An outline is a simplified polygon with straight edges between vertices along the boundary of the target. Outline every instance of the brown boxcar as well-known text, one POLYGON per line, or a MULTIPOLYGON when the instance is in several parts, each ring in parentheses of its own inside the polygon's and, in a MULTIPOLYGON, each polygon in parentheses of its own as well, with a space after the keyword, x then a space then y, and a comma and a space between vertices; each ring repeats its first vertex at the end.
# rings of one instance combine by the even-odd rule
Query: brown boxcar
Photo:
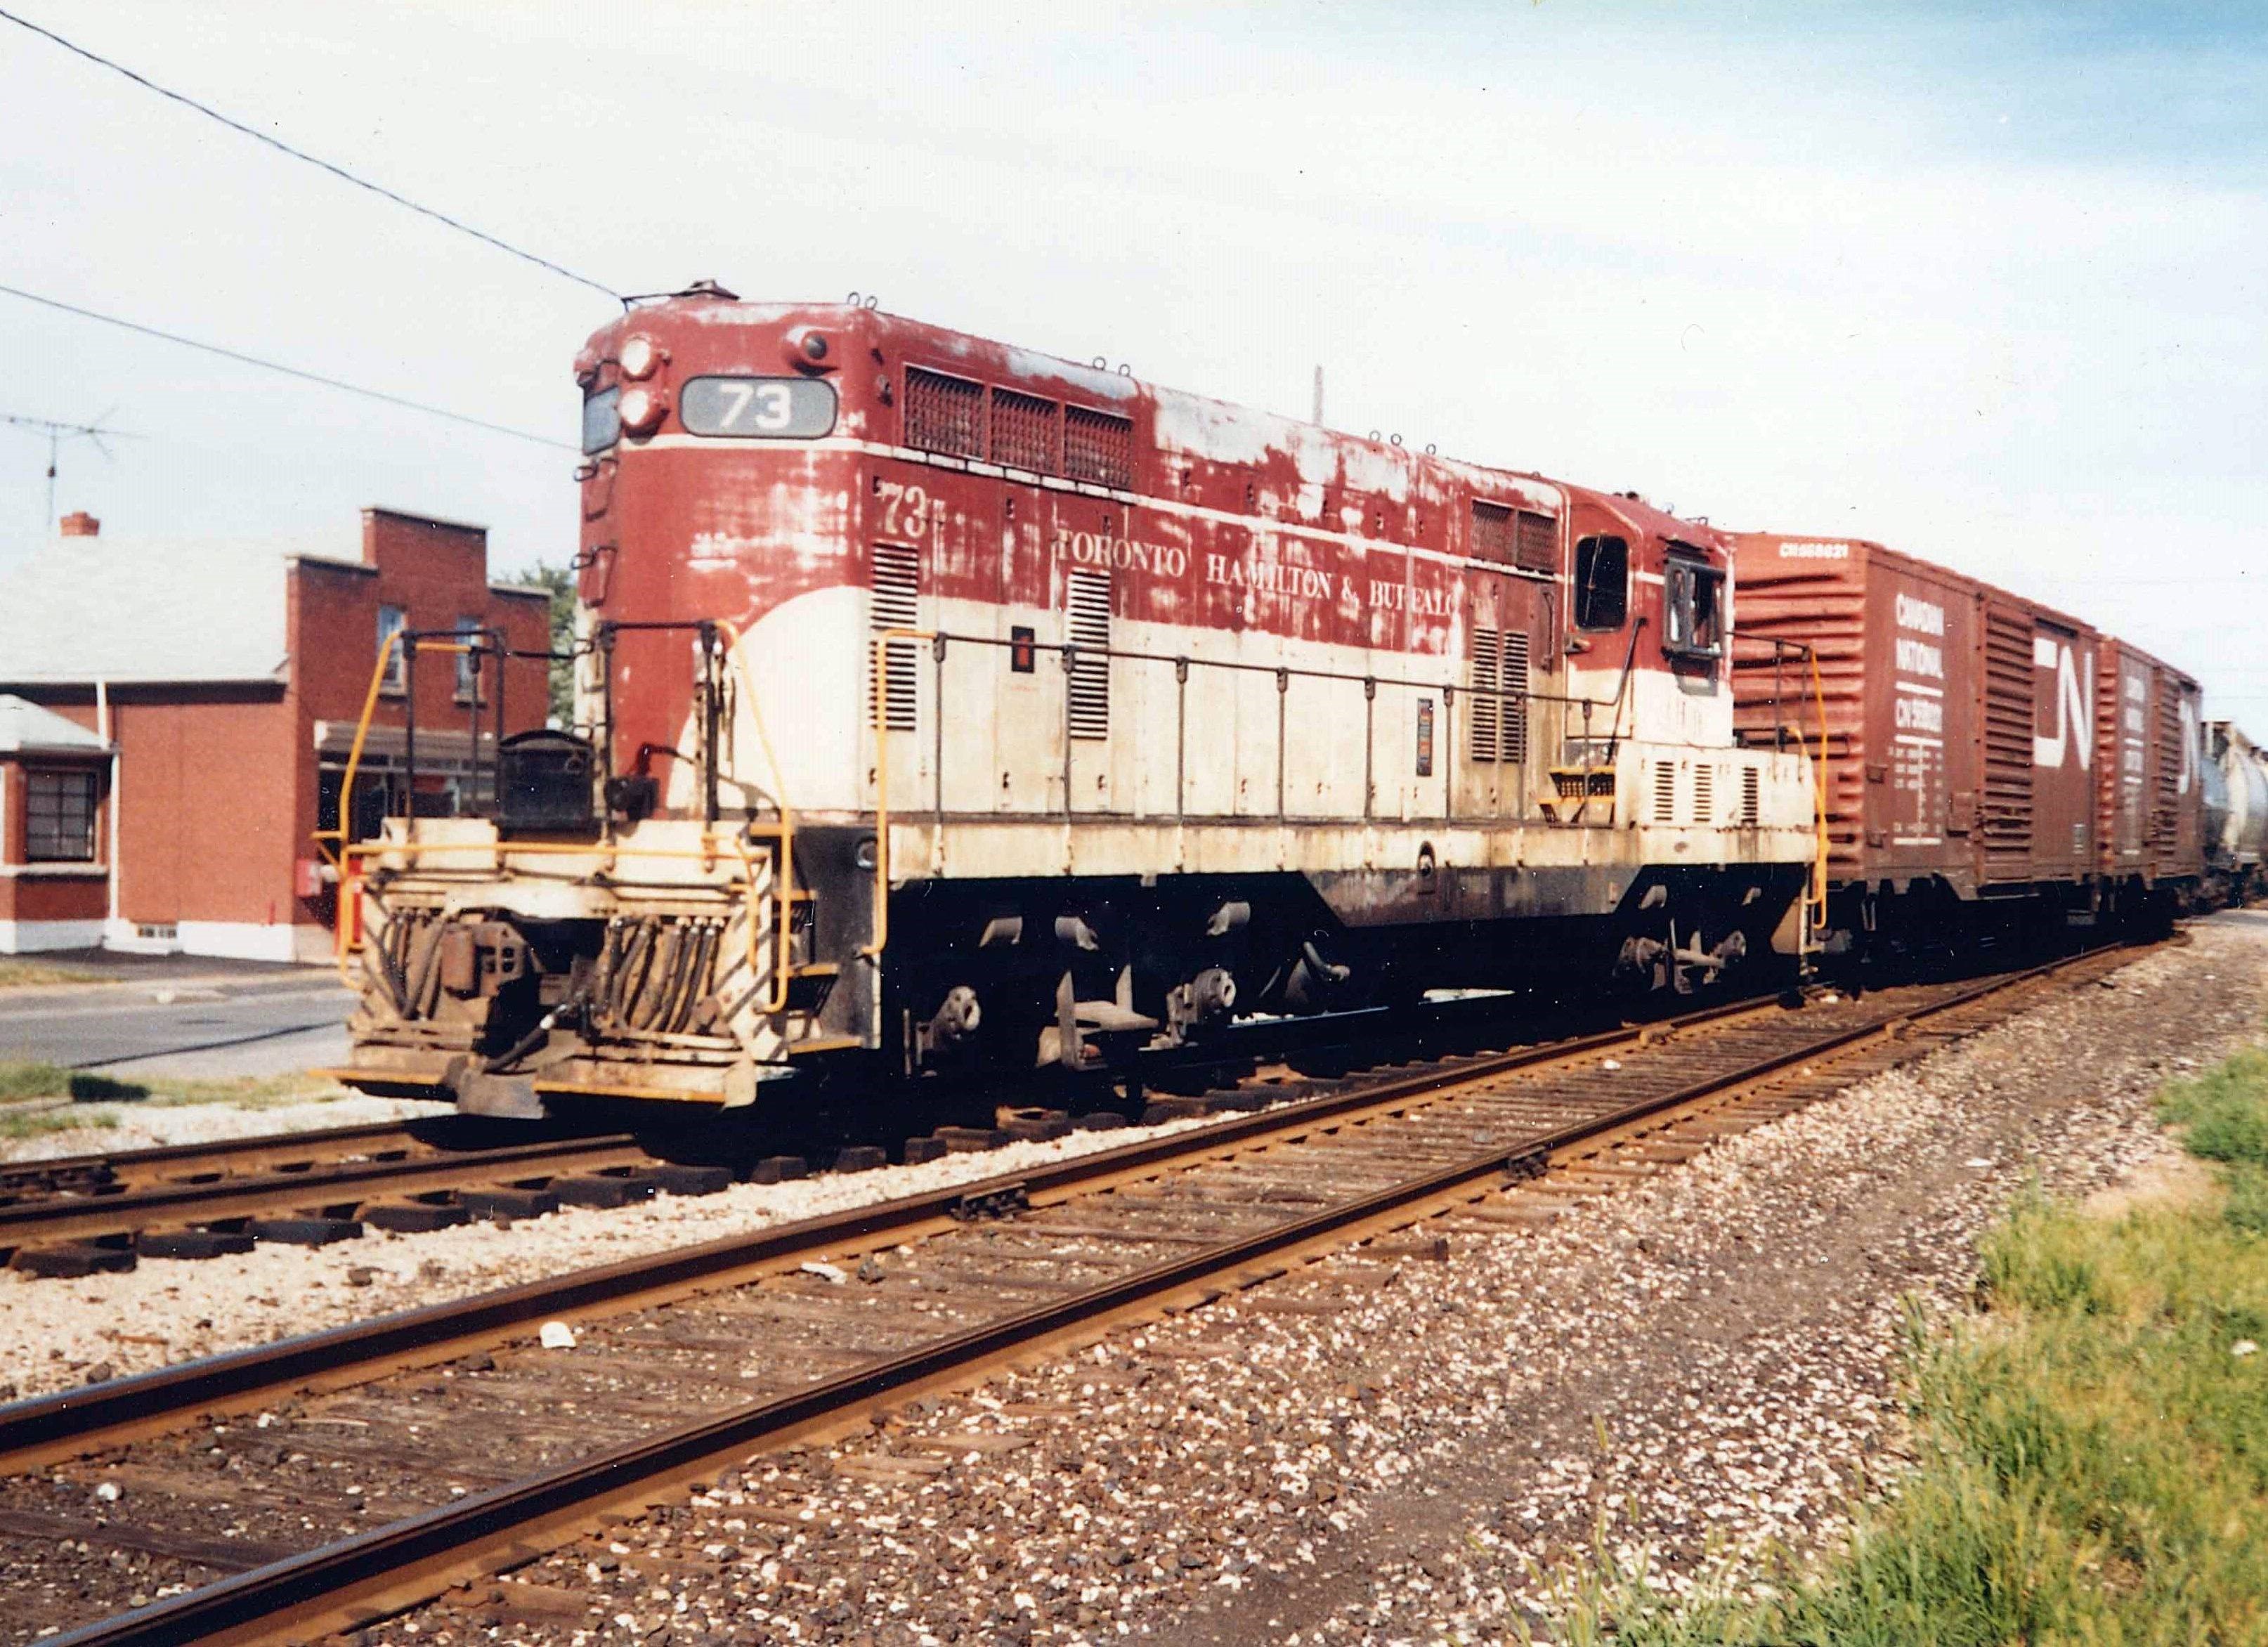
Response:
MULTIPOLYGON (((2004 936, 2092 917, 2103 867, 2097 832, 2104 824, 2099 675, 2109 641, 2084 624, 2021 597, 1866 540, 1749 533, 1737 539, 1735 699, 1741 736, 1753 743, 1800 737, 1815 753, 1824 730, 1830 947, 1864 947, 1877 938, 1930 949, 1993 931, 2004 936)), ((2195 783, 2183 790, 2188 820, 2165 825, 2195 859, 2195 783)), ((2180 859, 2171 846, 2136 872, 2153 878, 2180 859)), ((2149 716, 2175 696, 2152 675, 2149 716)), ((2155 742, 2146 756, 2154 783, 2163 758, 2155 742)))
POLYGON ((2195 882, 2204 872, 2199 757, 2202 717, 2200 688, 2193 679, 2122 640, 2102 636, 2096 674, 2097 824, 2101 871, 2112 899, 2124 904, 2160 892, 2169 883, 2195 882))

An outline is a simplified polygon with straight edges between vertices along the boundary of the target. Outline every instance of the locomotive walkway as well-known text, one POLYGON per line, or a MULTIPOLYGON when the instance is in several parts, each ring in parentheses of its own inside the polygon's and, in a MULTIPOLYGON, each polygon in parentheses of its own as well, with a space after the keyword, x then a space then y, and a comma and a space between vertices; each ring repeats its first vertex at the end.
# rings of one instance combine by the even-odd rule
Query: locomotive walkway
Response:
POLYGON ((1459 1059, 1211 1129, 1105 1151, 1040 1173, 895 1202, 192 1364, 0 1412, 0 1522, 16 1540, 0 1580, 18 1617, 49 1609, 74 1643, 304 1638, 409 1607, 461 1582, 518 1566, 600 1518, 666 1502, 689 1481, 760 1451, 866 1424, 870 1411, 1105 1335, 1124 1324, 1245 1290, 1357 1240, 1383 1257, 1422 1219, 1418 1239, 1547 1220, 1559 1199, 1608 1191, 2124 963, 2131 951, 1977 983, 1904 989, 1793 1012, 1751 1005, 1494 1057, 1459 1059), (114 1550, 173 1559, 197 1586, 102 1620, 90 1614, 123 1602, 114 1550), (571 1320, 573 1349, 544 1349, 534 1329, 571 1320))

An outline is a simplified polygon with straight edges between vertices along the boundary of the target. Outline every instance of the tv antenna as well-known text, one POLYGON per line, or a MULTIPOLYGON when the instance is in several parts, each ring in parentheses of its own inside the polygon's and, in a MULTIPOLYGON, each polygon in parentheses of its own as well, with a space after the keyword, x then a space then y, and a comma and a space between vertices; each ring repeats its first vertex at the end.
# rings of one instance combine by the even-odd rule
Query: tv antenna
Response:
POLYGON ((114 406, 89 424, 76 424, 19 415, 0 414, 0 423, 32 430, 45 437, 48 445, 48 460, 46 472, 47 500, 42 530, 51 533, 56 528, 55 490, 61 445, 79 439, 88 440, 108 462, 112 456, 104 437, 133 438, 131 432, 105 427, 102 422, 116 409, 114 406))

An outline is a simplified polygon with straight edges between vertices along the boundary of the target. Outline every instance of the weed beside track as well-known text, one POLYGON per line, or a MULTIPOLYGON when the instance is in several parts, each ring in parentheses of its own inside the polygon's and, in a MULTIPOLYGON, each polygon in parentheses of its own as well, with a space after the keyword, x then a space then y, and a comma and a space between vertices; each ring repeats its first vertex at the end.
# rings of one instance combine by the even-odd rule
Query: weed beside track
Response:
POLYGON ((1580 1578, 1560 1639, 1640 1647, 1699 1647, 1699 1643, 1991 1643, 2010 1642, 2228 1643, 2268 1639, 2268 1050, 2252 1049, 2165 1091, 2159 1107, 2191 1154, 2215 1167, 2205 1192, 2133 1202, 2112 1215, 2028 1195, 1981 1243, 1977 1316, 1946 1327, 1914 1315, 1908 1383, 1911 1462, 1878 1501, 1858 1507, 1846 1545, 1810 1571, 1781 1562, 1765 1598, 1670 1595, 1644 1570, 1601 1552, 1580 1578))

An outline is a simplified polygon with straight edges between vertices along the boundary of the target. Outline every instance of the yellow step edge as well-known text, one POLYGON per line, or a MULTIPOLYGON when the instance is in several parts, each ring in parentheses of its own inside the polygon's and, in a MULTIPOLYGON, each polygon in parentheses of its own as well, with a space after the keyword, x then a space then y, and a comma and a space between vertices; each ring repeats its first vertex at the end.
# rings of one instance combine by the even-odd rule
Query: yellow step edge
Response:
POLYGON ((863 1049, 865 1043, 859 1038, 850 1036, 818 1037, 789 1043, 784 1049, 790 1057, 831 1051, 863 1049))

